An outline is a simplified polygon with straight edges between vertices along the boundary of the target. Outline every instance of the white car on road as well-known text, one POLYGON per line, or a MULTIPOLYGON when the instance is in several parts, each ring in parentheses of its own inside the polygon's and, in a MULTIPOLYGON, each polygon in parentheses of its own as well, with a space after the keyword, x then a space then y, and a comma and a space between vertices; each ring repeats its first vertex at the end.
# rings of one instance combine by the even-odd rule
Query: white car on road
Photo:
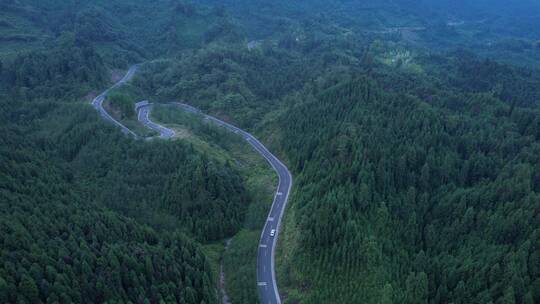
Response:
POLYGON ((277 229, 272 229, 270 232, 270 236, 273 237, 275 236, 276 230, 277 229))

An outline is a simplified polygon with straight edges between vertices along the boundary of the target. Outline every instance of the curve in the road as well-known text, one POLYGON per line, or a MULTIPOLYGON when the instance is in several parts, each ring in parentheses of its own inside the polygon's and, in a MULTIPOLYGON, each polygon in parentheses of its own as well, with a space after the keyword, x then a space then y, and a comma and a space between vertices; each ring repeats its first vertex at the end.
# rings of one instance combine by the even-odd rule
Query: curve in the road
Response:
POLYGON ((131 67, 123 78, 111 87, 93 99, 92 106, 100 113, 102 117, 118 126, 125 134, 133 135, 132 136, 137 139, 138 135, 121 123, 112 117, 103 107, 103 103, 110 91, 126 83, 132 79, 139 67, 139 65, 135 65, 131 67))
MULTIPOLYGON (((160 135, 158 137, 162 139, 169 139, 175 136, 176 132, 174 130, 167 128, 152 121, 149 116, 153 107, 153 104, 146 104, 146 105, 138 107, 137 112, 138 110, 138 121, 140 122, 148 128, 155 131, 159 132, 160 135)), ((152 139, 152 137, 146 139, 152 139)))
POLYGON ((281 304, 281 300, 277 286, 275 270, 275 254, 280 226, 292 186, 292 175, 286 166, 275 156, 258 140, 251 134, 212 116, 204 114, 198 109, 183 103, 172 103, 188 112, 200 114, 205 118, 239 135, 260 154, 267 160, 278 175, 279 180, 277 190, 275 194, 272 206, 262 231, 258 249, 257 264, 257 284, 261 301, 264 304, 281 304))
MULTIPOLYGON (((259 243, 257 262, 257 285, 262 304, 281 304, 281 300, 277 286, 275 270, 275 253, 281 222, 292 186, 292 175, 286 166, 275 156, 257 139, 253 135, 215 117, 205 114, 198 109, 189 105, 182 103, 176 102, 172 104, 188 112, 201 115, 206 119, 239 135, 262 156, 266 159, 278 175, 278 185, 270 211, 264 225, 259 243)), ((122 85, 131 79, 140 65, 134 65, 119 82, 95 98, 92 103, 95 109, 100 112, 104 118, 114 123, 121 128, 124 133, 133 135, 136 139, 139 138, 134 132, 116 120, 103 108, 102 104, 110 90, 122 85)), ((174 131, 151 121, 149 115, 152 108, 152 104, 147 104, 137 107, 138 115, 138 120, 146 126, 160 133, 160 138, 168 139, 175 135, 174 131)))

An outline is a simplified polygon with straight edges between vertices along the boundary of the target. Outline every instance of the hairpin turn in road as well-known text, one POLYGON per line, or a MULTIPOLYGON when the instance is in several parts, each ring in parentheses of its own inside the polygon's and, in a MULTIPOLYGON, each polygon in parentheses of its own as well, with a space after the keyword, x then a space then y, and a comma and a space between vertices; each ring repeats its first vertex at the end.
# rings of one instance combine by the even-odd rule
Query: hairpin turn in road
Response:
MULTIPOLYGON (((206 119, 239 135, 261 155, 266 159, 278 175, 279 180, 278 185, 269 214, 264 225, 259 243, 257 261, 257 284, 260 297, 261 303, 266 304, 281 304, 281 300, 277 286, 275 270, 275 254, 281 221, 287 204, 289 195, 292 187, 292 176, 287 167, 275 156, 258 140, 251 134, 212 116, 204 114, 203 112, 196 108, 183 103, 176 102, 172 104, 188 112, 201 115, 206 119)), ((138 137, 133 131, 129 129, 109 115, 103 107, 102 104, 110 90, 124 84, 132 78, 138 68, 138 65, 131 68, 123 79, 106 91, 95 98, 92 104, 99 111, 103 117, 119 126, 126 133, 138 137)), ((150 120, 149 115, 152 108, 150 104, 137 109, 139 121, 148 127, 160 132, 160 138, 169 138, 175 135, 173 131, 150 120)))

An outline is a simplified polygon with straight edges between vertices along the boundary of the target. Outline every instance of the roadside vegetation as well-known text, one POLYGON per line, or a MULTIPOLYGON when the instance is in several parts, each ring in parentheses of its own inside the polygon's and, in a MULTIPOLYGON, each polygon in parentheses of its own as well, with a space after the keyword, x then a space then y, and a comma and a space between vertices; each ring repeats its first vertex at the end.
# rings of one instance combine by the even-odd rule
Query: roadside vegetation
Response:
POLYGON ((538 224, 533 211, 538 200, 537 175, 538 126, 538 71, 486 60, 464 51, 430 54, 417 49, 409 51, 402 45, 383 40, 380 48, 372 48, 374 41, 360 35, 323 35, 333 27, 321 23, 293 24, 294 32, 321 33, 290 39, 289 31, 274 35, 256 51, 236 45, 214 47, 186 55, 177 60, 148 65, 134 82, 158 100, 185 100, 216 115, 251 129, 287 162, 295 177, 291 204, 285 215, 284 232, 279 246, 278 265, 280 290, 289 303, 401 303, 492 302, 510 301, 533 303, 540 298, 536 292, 539 276, 536 271, 538 224), (389 56, 407 58, 407 65, 383 64, 389 56), (229 98, 235 96, 254 96, 245 100, 229 98))
POLYGON ((245 181, 246 189, 251 201, 245 216, 242 229, 230 239, 228 249, 224 251, 221 257, 226 279, 225 285, 227 293, 233 303, 258 303, 258 297, 256 278, 256 260, 258 244, 261 231, 273 199, 273 193, 277 184, 277 177, 267 162, 240 137, 223 128, 218 127, 211 122, 204 120, 202 116, 186 112, 171 105, 156 105, 152 114, 152 119, 176 131, 179 135, 179 139, 190 144, 197 150, 214 156, 227 162, 241 174, 245 181))
MULTIPOLYGON (((239 172, 224 162, 178 141, 172 143, 135 141, 126 137, 106 122, 87 104, 81 104, 110 85, 108 69, 127 68, 129 62, 141 60, 129 43, 103 28, 117 31, 118 27, 102 23, 106 18, 93 18, 90 12, 72 31, 49 39, 51 47, 42 48, 21 44, 17 54, 2 56, 0 62, 0 98, 2 139, 0 181, 0 224, 2 232, 0 239, 0 303, 71 303, 94 302, 173 303, 217 303, 218 297, 213 254, 200 243, 208 243, 230 237, 243 228, 250 197, 239 172)), ((122 120, 131 120, 135 117, 130 104, 133 98, 128 89, 112 94, 112 107, 122 120)), ((22 10, 18 10, 19 2, 2 3, 2 13, 9 12, 24 18, 26 13, 32 14, 30 3, 22 10)), ((50 25, 49 13, 73 12, 69 3, 54 3, 55 10, 42 14, 42 19, 35 19, 50 25)), ((192 32, 194 45, 212 40, 210 36, 203 38, 205 29, 213 26, 205 21, 201 23, 200 32, 192 32)), ((37 10, 43 10, 44 2, 32 2, 37 10)), ((70 23, 64 23, 61 30, 69 31, 70 23)), ((166 6, 156 5, 156 9, 166 10, 166 6)), ((117 1, 119 5, 130 6, 127 2, 117 1)))
POLYGON ((108 95, 105 102, 105 107, 110 109, 108 112, 112 113, 121 120, 126 119, 136 119, 136 114, 133 100, 127 95, 115 92, 108 95))
POLYGON ((446 15, 435 14, 446 1, 414 15, 400 0, 369 10, 359 9, 357 1, 313 1, 310 6, 301 1, 221 1, 219 7, 190 4, 184 1, 82 1, 25 0, 0 3, 0 74, 0 231, 0 279, 0 303, 145 302, 218 303, 217 276, 221 263, 226 273, 226 290, 236 304, 257 302, 255 271, 257 244, 276 182, 275 173, 241 139, 195 116, 166 105, 156 105, 151 117, 178 132, 172 141, 134 141, 106 122, 86 102, 110 86, 110 70, 126 70, 131 64, 146 62, 131 84, 115 90, 107 103, 116 117, 143 134, 132 111, 134 103, 143 99, 158 103, 183 101, 250 131, 287 164, 295 179, 278 248, 278 285, 286 303, 508 303, 531 304, 540 302, 540 205, 540 76, 538 60, 537 21, 525 18, 509 25, 506 15, 477 24, 456 22, 449 25, 446 15), (247 43, 256 39, 258 46, 250 49, 247 43), (502 59, 528 67, 500 63, 502 59), (232 238, 226 251, 222 242, 232 238))
POLYGON ((146 127, 138 121, 138 114, 135 108, 136 103, 143 100, 143 96, 139 90, 129 82, 110 91, 107 97, 103 103, 103 106, 111 116, 142 138, 150 137, 158 135, 159 133, 146 127))

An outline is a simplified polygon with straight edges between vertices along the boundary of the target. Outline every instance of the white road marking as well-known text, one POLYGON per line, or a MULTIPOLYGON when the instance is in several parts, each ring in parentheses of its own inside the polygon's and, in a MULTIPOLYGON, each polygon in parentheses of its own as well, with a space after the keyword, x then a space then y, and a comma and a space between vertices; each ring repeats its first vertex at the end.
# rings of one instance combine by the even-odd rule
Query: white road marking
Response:
MULTIPOLYGON (((206 115, 206 119, 211 120, 218 125, 223 126, 232 131, 237 131, 241 134, 243 139, 250 145, 263 157, 267 160, 279 177, 277 190, 281 190, 281 185, 286 182, 287 189, 285 193, 277 192, 275 196, 271 211, 277 210, 278 214, 274 217, 268 218, 262 231, 260 241, 262 243, 267 243, 270 250, 263 250, 264 254, 262 258, 259 256, 257 260, 258 266, 263 261, 270 257, 270 263, 269 272, 271 276, 269 282, 257 281, 258 286, 267 286, 268 282, 274 287, 259 290, 264 293, 262 297, 273 304, 281 304, 281 300, 279 294, 274 272, 275 266, 275 245, 277 241, 277 231, 280 225, 281 219, 285 210, 284 208, 291 190, 292 177, 285 165, 265 148, 263 144, 246 132, 240 129, 236 128, 213 117, 206 115), (267 235, 267 228, 273 228, 274 223, 267 224, 271 221, 277 222, 275 229, 275 237, 273 238, 267 235), (279 200, 276 196, 282 196, 279 200), (280 199, 284 196, 284 200, 280 199)), ((266 248, 267 244, 259 244, 259 247, 266 248)), ((261 276, 261 273, 257 272, 257 277, 261 276)), ((264 263, 262 267, 266 268, 264 263)))

